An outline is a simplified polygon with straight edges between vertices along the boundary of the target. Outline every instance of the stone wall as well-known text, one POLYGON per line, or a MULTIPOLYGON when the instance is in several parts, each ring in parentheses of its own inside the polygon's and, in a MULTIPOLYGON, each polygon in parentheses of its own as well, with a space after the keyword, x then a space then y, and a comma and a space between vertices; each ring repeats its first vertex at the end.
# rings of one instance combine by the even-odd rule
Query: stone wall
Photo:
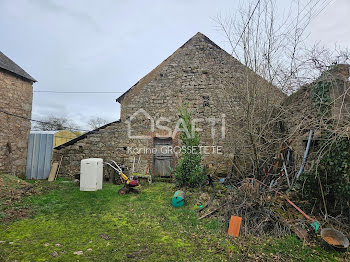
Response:
MULTIPOLYGON (((25 173, 26 163, 27 146, 31 123, 27 120, 0 112, 0 172, 6 172, 18 175, 22 175, 25 173)), ((8 72, 0 69, 0 109, 12 114, 14 114, 26 118, 31 118, 32 102, 32 96, 33 92, 32 87, 32 82, 25 80, 22 78, 8 72)))
MULTIPOLYGON (((302 87, 296 92, 287 98, 284 102, 284 124, 286 131, 286 140, 290 141, 290 146, 294 151, 296 166, 300 167, 303 157, 305 151, 310 129, 314 130, 313 140, 316 141, 323 139, 321 135, 328 127, 327 121, 333 121, 335 129, 333 131, 340 135, 349 134, 350 126, 350 98, 349 65, 338 64, 333 66, 328 70, 322 73, 320 77, 313 82, 302 87), (320 115, 319 108, 316 107, 312 96, 312 89, 318 81, 322 81, 331 83, 330 92, 330 104, 331 112, 326 121, 320 115)), ((316 159, 318 147, 315 148, 313 143, 310 150, 306 169, 312 166, 312 161, 316 159)))
MULTIPOLYGON (((223 168, 226 173, 230 167, 228 163, 235 153, 233 147, 238 128, 237 123, 244 125, 244 120, 240 121, 247 99, 247 95, 256 98, 256 114, 260 114, 262 121, 268 116, 271 109, 268 105, 279 104, 284 97, 283 93, 255 74, 205 36, 198 33, 172 55, 136 84, 118 100, 121 104, 121 121, 111 125, 92 134, 72 145, 67 146, 55 151, 55 157, 63 155, 62 172, 71 174, 79 171, 80 160, 87 157, 102 157, 106 159, 111 158, 130 167, 134 158, 139 155, 128 152, 128 148, 152 148, 154 137, 173 137, 173 146, 179 145, 178 135, 173 132, 179 120, 178 109, 187 105, 193 117, 198 119, 196 125, 200 128, 201 146, 207 146, 209 154, 205 154, 205 161, 219 169, 223 168), (133 136, 148 136, 148 139, 133 139, 128 136, 128 121, 132 129, 130 133, 133 136), (217 146, 221 148, 222 154, 213 153, 212 146, 217 146), (247 94, 247 79, 249 79, 249 94, 247 94), (163 126, 163 128, 157 128, 157 124, 163 126), (156 127, 152 128, 152 120, 156 127), (224 124, 224 132, 221 131, 224 124)), ((141 154, 143 170, 148 166, 152 173, 153 163, 151 154, 141 154)))
POLYGON ((330 96, 333 103, 332 111, 333 119, 337 119, 339 121, 339 125, 343 125, 348 126, 348 130, 350 130, 350 80, 350 65, 346 64, 338 64, 331 67, 328 78, 330 78, 330 82, 332 83, 332 87, 330 91, 330 96))
MULTIPOLYGON (((55 161, 60 161, 62 157, 62 162, 59 174, 72 176, 80 173, 80 160, 87 158, 103 158, 104 161, 114 160, 119 164, 126 168, 126 173, 130 172, 134 161, 136 162, 140 159, 140 163, 134 171, 144 173, 146 168, 151 169, 153 154, 149 151, 145 150, 141 150, 137 152, 134 151, 135 148, 140 149, 153 148, 152 139, 141 140, 137 139, 128 139, 127 124, 117 121, 107 125, 107 126, 94 131, 87 135, 87 137, 80 140, 71 145, 56 149, 55 148, 53 157, 55 161)), ((144 124, 141 120, 138 124, 132 127, 140 130, 144 130, 144 124)))

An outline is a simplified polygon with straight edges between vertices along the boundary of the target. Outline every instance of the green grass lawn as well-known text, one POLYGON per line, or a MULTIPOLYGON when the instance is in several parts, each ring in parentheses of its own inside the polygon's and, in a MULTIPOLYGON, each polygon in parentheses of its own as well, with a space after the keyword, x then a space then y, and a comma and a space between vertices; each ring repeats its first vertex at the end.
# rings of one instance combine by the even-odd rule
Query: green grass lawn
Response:
POLYGON ((194 207, 194 200, 181 208, 175 209, 170 204, 170 200, 175 190, 172 184, 158 183, 142 188, 141 194, 118 195, 117 190, 121 187, 105 183, 103 190, 95 192, 80 192, 78 186, 58 181, 53 183, 41 182, 49 186, 55 185, 52 189, 43 194, 26 197, 22 202, 16 204, 15 208, 26 208, 31 210, 31 217, 14 221, 9 224, 0 224, 0 261, 136 261, 140 260, 153 261, 245 261, 260 259, 259 261, 346 261, 349 253, 339 253, 330 250, 326 251, 321 247, 309 247, 293 236, 275 240, 271 238, 243 238, 233 239, 227 235, 221 222, 216 218, 198 220, 198 215, 194 207), (74 253, 82 250, 81 256, 74 253))

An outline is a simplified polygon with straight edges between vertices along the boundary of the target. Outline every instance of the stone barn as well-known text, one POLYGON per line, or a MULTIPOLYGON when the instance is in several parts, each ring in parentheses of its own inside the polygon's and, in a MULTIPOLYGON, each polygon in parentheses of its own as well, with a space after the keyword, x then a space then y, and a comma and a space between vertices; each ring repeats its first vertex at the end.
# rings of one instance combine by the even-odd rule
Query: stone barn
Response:
POLYGON ((284 118, 284 125, 286 133, 285 141, 290 141, 288 147, 294 151, 297 168, 301 165, 304 154, 311 129, 312 131, 312 141, 308 158, 308 164, 305 169, 311 168, 315 159, 317 158, 320 149, 319 144, 324 138, 321 134, 327 131, 335 134, 340 137, 349 137, 350 123, 350 64, 336 64, 328 67, 328 70, 323 71, 319 78, 312 82, 303 86, 296 92, 291 95, 283 101, 284 109, 285 113, 284 118), (317 93, 317 83, 330 83, 328 92, 326 86, 321 89, 328 93, 329 101, 318 105, 316 101, 327 95, 317 93), (321 105, 328 105, 330 108, 330 113, 327 115, 321 111, 321 105))
POLYGON ((134 165, 134 172, 148 172, 154 176, 169 176, 171 171, 175 166, 180 144, 179 135, 181 123, 178 109, 187 106, 191 113, 201 137, 201 150, 205 162, 220 172, 226 172, 230 168, 234 152, 232 144, 235 134, 235 128, 233 118, 239 116, 244 105, 245 95, 247 88, 247 75, 251 76, 250 81, 260 86, 258 93, 254 94, 261 105, 261 109, 257 114, 266 115, 267 104, 279 104, 286 97, 281 91, 253 72, 201 33, 197 33, 170 56, 115 100, 121 104, 121 111, 120 120, 108 124, 85 134, 55 148, 54 157, 57 161, 62 158, 61 174, 72 175, 79 173, 80 161, 85 158, 98 157, 107 160, 113 160, 131 170, 134 165))
POLYGON ((20 175, 24 175, 26 167, 26 158, 28 141, 31 125, 30 121, 32 109, 33 84, 37 81, 10 59, 1 52, 0 53, 0 138, 0 172, 5 172, 20 175))

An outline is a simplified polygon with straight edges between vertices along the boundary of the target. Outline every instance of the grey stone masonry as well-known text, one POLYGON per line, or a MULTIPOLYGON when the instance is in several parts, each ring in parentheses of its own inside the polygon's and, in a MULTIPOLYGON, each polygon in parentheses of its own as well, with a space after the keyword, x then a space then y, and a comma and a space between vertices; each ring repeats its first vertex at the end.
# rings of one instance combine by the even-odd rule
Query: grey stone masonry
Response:
MULTIPOLYGON (((163 62, 116 100, 121 103, 121 118, 119 122, 97 131, 74 143, 68 143, 55 151, 55 158, 59 159, 63 155, 62 174, 72 174, 79 172, 80 160, 87 157, 101 157, 105 159, 112 159, 131 168, 134 157, 138 159, 141 155, 141 173, 147 169, 152 173, 154 165, 154 156, 148 152, 131 152, 128 148, 154 148, 154 137, 172 137, 173 147, 180 146, 179 133, 174 134, 174 130, 179 120, 179 114, 178 109, 187 105, 194 119, 198 119, 196 126, 200 129, 201 145, 206 146, 204 157, 207 164, 212 165, 226 172, 233 155, 232 142, 236 134, 234 123, 236 119, 242 112, 246 91, 247 75, 252 76, 251 81, 260 86, 256 94, 262 105, 266 104, 266 98, 279 104, 285 96, 282 92, 254 73, 201 33, 198 33, 188 41, 163 62), (147 139, 135 139, 128 136, 128 122, 132 128, 131 135, 147 136, 147 139), (214 147, 220 147, 220 152, 215 151, 214 147)), ((264 110, 259 110, 258 114, 265 115, 264 110)), ((176 162, 176 154, 174 154, 174 165, 176 162)))
POLYGON ((33 89, 32 86, 33 82, 29 80, 0 68, 0 109, 8 113, 0 112, 0 172, 5 172, 18 175, 22 175, 25 173, 27 148, 31 124, 29 119, 31 118, 32 102, 33 89))

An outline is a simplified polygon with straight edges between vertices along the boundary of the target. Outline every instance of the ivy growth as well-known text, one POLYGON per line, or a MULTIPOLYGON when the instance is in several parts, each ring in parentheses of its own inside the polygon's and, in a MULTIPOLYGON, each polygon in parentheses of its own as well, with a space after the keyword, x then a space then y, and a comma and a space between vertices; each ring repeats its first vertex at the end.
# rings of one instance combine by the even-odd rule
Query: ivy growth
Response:
POLYGON ((327 81, 319 81, 312 87, 311 91, 312 99, 314 106, 320 110, 320 114, 324 115, 325 114, 329 114, 330 110, 330 105, 331 101, 330 92, 331 83, 327 81))
POLYGON ((339 214, 339 212, 349 212, 350 190, 349 176, 350 158, 350 140, 345 138, 338 138, 335 142, 328 147, 326 152, 322 157, 317 167, 302 175, 300 181, 300 185, 303 185, 303 198, 309 200, 312 205, 321 206, 323 205, 322 198, 322 192, 320 186, 321 183, 327 209, 332 213, 339 214))
MULTIPOLYGON (((299 184, 303 189, 303 198, 308 200, 313 205, 321 206, 326 204, 327 210, 332 213, 337 214, 344 211, 350 215, 350 142, 349 138, 339 137, 327 130, 333 130, 332 121, 325 121, 325 128, 321 128, 321 135, 319 147, 323 149, 323 154, 318 164, 311 170, 302 174, 299 184), (330 140, 334 142, 329 143, 330 140)), ((319 109, 319 117, 328 118, 331 114, 331 99, 330 94, 331 82, 323 81, 319 81, 312 87, 312 99, 315 107, 319 109)))

